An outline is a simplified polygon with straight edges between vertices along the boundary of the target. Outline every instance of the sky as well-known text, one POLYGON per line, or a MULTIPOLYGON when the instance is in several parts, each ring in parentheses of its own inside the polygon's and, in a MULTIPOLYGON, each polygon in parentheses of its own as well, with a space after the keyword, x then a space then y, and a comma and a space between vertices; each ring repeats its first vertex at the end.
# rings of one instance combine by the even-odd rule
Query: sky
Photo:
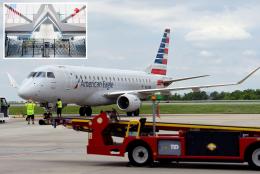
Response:
MULTIPOLYGON (((211 75, 210 77, 182 82, 175 83, 174 86, 200 85, 222 83, 236 82, 245 76, 252 70, 260 65, 260 1, 256 0, 195 0, 164 0, 160 1, 156 0, 87 0, 88 19, 87 26, 87 35, 88 59, 78 60, 0 60, 0 96, 4 96, 9 100, 21 100, 17 94, 17 90, 10 86, 6 73, 9 72, 16 80, 19 83, 35 68, 41 65, 56 64, 68 65, 89 66, 137 70, 143 70, 154 61, 164 29, 170 27, 171 33, 167 75, 177 78, 190 76, 207 74, 211 75)), ((260 80, 260 71, 243 84, 239 86, 207 89, 207 92, 216 91, 228 91, 249 89, 258 89, 260 80)), ((3 27, 2 20, 0 20, 0 32, 3 33, 3 27)), ((0 15, 3 16, 3 8, 1 4, 0 11, 0 15)), ((42 2, 40 1, 27 0, 27 2, 42 2)), ((1 35, 0 42, 3 42, 3 35, 1 35)), ((0 55, 4 55, 1 47, 0 55)), ((78 0, 77 2, 86 2, 78 0)), ((22 1, 16 0, 17 3, 22 1)))

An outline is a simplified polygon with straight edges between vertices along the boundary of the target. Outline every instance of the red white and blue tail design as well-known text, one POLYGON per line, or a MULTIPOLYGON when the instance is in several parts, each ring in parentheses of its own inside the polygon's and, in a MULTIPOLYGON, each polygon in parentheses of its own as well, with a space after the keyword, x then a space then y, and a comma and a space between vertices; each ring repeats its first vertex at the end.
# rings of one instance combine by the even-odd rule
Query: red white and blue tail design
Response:
POLYGON ((154 62, 151 67, 151 74, 164 75, 166 75, 167 71, 167 70, 168 52, 170 36, 170 29, 165 29, 160 46, 157 53, 156 58, 154 62))

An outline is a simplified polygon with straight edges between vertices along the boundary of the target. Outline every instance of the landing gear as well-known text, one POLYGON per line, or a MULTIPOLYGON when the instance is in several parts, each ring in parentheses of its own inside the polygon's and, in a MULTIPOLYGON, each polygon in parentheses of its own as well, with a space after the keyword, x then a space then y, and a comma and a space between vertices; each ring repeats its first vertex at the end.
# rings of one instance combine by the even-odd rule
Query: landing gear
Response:
POLYGON ((80 106, 79 111, 80 116, 85 116, 85 111, 86 113, 85 109, 86 111, 85 107, 81 107, 80 106))
POLYGON ((91 116, 92 114, 92 108, 89 106, 83 106, 85 107, 80 107, 79 112, 80 116, 86 116, 84 115, 88 116, 91 116))
MULTIPOLYGON (((52 114, 53 110, 54 112, 54 105, 51 103, 41 103, 40 106, 43 107, 44 107, 45 113, 44 111, 43 118, 44 119, 40 119, 38 123, 40 124, 38 125, 48 125, 52 124, 51 122, 52 114)), ((27 122, 27 117, 26 120, 27 122)))
POLYGON ((89 106, 87 106, 86 109, 86 116, 91 116, 92 114, 92 108, 89 106))
POLYGON ((139 112, 140 112, 138 108, 137 110, 133 112, 134 117, 135 116, 139 116, 139 112))
POLYGON ((140 111, 139 110, 139 109, 136 110, 131 112, 127 112, 127 116, 139 116, 140 111))

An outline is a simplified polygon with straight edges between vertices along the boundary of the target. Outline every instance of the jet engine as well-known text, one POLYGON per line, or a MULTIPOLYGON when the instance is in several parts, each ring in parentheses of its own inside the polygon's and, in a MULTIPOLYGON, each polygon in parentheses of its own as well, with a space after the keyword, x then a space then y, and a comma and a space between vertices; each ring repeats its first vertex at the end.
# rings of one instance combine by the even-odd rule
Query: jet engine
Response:
POLYGON ((135 95, 131 94, 124 94, 120 96, 119 96, 117 100, 117 104, 118 108, 126 112, 130 112, 135 111, 140 108, 141 104, 141 100, 135 95))

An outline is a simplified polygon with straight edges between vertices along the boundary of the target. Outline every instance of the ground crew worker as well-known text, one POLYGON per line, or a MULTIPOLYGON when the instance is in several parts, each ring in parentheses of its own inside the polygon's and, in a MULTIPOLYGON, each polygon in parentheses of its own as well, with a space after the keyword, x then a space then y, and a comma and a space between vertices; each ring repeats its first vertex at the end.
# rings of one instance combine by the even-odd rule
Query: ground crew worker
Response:
POLYGON ((57 100, 56 106, 57 108, 57 117, 61 117, 62 111, 62 102, 60 98, 58 99, 57 100))
POLYGON ((27 118, 28 124, 30 124, 30 120, 32 120, 32 124, 34 124, 34 113, 36 104, 30 99, 29 100, 25 105, 26 107, 27 118))

